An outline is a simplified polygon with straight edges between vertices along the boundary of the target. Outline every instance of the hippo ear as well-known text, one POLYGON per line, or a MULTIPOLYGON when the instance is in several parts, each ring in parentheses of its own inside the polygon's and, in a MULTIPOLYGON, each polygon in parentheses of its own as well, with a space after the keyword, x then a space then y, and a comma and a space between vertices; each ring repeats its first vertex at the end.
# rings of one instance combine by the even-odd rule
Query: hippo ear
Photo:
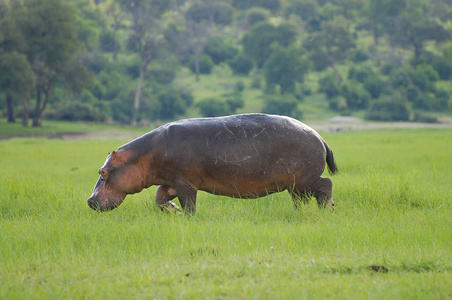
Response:
POLYGON ((111 154, 111 156, 113 159, 116 155, 116 151, 113 150, 111 154))

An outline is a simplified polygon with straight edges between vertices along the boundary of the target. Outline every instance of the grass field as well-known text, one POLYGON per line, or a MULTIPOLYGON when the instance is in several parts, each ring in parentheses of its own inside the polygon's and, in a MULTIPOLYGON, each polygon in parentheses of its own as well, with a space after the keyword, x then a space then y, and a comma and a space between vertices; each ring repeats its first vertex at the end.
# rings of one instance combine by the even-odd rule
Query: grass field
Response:
POLYGON ((340 173, 333 177, 336 212, 320 210, 313 202, 296 211, 287 192, 250 200, 232 199, 200 193, 197 214, 190 217, 161 213, 154 204, 154 187, 139 194, 127 197, 124 203, 113 212, 99 213, 91 210, 86 203, 97 179, 97 168, 103 164, 107 153, 128 141, 109 140, 103 141, 69 141, 23 138, 0 141, 0 299, 76 299, 128 299, 132 298, 193 299, 219 298, 276 299, 450 299, 452 295, 452 214, 451 169, 452 132, 448 130, 425 130, 369 131, 322 134, 334 151, 340 173))

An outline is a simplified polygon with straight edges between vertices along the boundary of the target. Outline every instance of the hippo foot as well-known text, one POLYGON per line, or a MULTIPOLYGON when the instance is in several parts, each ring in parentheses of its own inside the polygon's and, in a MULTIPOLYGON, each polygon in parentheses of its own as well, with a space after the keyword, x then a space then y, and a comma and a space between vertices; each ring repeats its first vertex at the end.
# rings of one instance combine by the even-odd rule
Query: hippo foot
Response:
POLYGON ((181 208, 175 203, 171 201, 168 201, 166 208, 169 212, 181 215, 181 208))

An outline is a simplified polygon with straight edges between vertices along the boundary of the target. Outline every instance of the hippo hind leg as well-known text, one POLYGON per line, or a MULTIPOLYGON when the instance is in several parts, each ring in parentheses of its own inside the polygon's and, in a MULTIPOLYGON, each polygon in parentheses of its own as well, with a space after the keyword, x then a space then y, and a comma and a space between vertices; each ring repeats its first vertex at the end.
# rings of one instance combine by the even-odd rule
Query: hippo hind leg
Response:
POLYGON ((293 188, 289 189, 289 193, 291 194, 294 204, 295 209, 297 209, 302 201, 305 205, 313 195, 317 200, 319 207, 328 207, 334 211, 334 203, 332 195, 332 181, 328 178, 324 178, 320 177, 313 185, 307 187, 300 185, 295 184, 293 188))
POLYGON ((332 192, 333 184, 331 180, 332 179, 320 177, 310 188, 314 196, 317 200, 319 207, 325 208, 326 207, 331 208, 329 209, 334 210, 334 204, 332 192))
POLYGON ((174 202, 170 201, 177 197, 177 193, 175 189, 169 186, 164 185, 160 185, 156 192, 156 197, 155 197, 157 205, 159 206, 162 211, 166 209, 171 210, 169 211, 178 212, 180 209, 174 202))

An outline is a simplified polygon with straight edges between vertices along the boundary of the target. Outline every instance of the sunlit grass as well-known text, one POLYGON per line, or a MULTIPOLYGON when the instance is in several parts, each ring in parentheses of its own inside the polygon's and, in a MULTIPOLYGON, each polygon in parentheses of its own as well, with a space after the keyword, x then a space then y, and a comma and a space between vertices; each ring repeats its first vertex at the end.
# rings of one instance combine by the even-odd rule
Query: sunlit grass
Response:
POLYGON ((341 173, 333 177, 336 212, 319 209, 314 200, 296 211, 287 192, 258 199, 234 199, 199 193, 197 213, 193 216, 180 216, 160 212, 154 204, 155 187, 133 196, 128 196, 123 204, 111 213, 96 213, 85 204, 97 179, 96 169, 104 162, 106 154, 127 141, 65 141, 41 139, 14 139, 0 142, 0 298, 209 298, 343 298, 393 299, 398 298, 452 298, 452 207, 450 186, 452 162, 449 152, 452 142, 450 130, 404 130, 400 131, 346 132, 323 135, 333 149, 341 173))

